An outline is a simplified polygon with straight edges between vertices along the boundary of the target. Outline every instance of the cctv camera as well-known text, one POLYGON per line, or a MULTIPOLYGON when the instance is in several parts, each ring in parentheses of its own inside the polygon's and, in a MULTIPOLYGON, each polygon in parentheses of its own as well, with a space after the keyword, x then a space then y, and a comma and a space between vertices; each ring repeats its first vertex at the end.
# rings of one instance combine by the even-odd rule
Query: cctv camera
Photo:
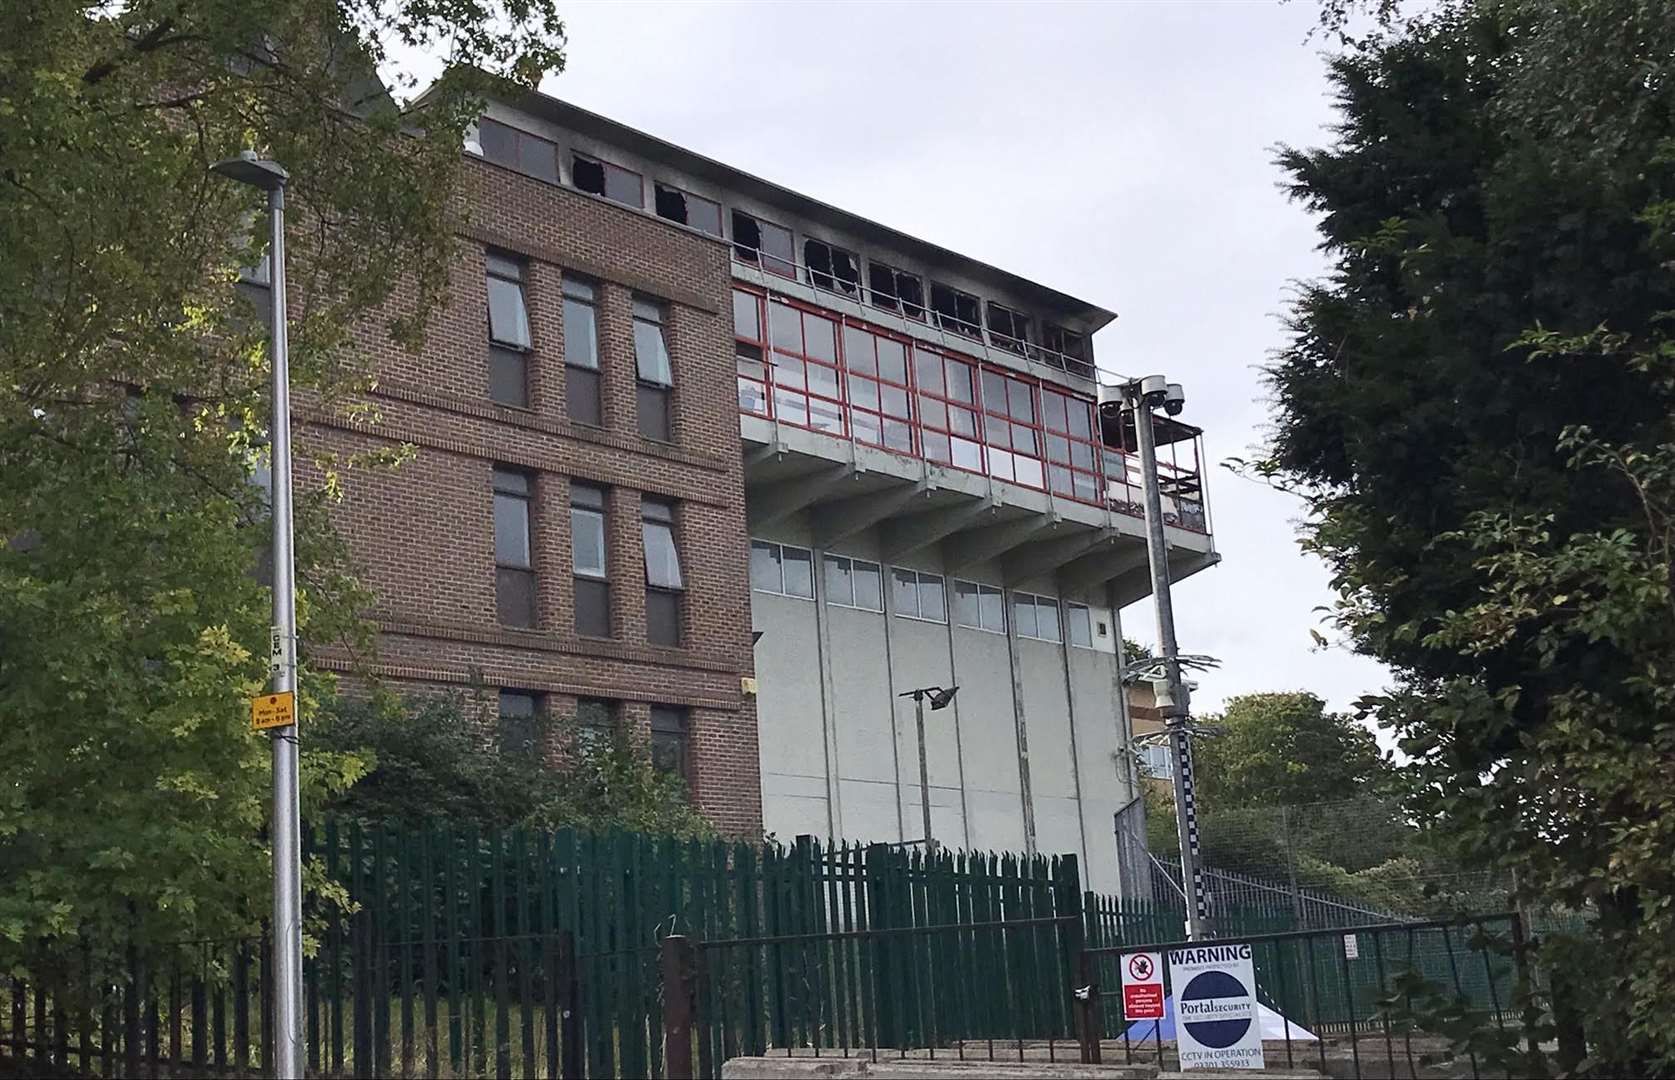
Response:
POLYGON ((1183 411, 1185 402, 1184 388, 1178 383, 1168 383, 1164 393, 1164 406, 1167 413, 1171 416, 1177 416, 1183 411))

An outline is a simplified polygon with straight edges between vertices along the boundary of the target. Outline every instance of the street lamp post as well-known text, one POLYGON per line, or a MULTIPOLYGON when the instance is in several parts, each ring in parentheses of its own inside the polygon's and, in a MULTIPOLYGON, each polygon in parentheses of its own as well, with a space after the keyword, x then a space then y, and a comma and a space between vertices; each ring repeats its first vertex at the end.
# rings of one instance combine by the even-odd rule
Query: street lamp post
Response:
POLYGON ((904 692, 897 696, 914 698, 915 706, 919 767, 921 783, 921 803, 924 844, 927 856, 935 854, 936 845, 932 835, 924 718, 924 702, 929 699, 932 711, 938 711, 948 706, 959 688, 955 686, 945 690, 939 687, 927 687, 904 692))
MULTIPOLYGON (((252 150, 211 166, 214 173, 266 191, 270 215, 271 390, 272 412, 270 439, 273 462, 271 504, 273 564, 272 598, 274 649, 271 658, 271 690, 277 694, 296 691, 296 642, 286 284, 284 250, 284 190, 289 173, 276 162, 259 158, 252 150)), ((297 728, 294 723, 271 730, 273 882, 272 911, 275 1034, 274 1069, 278 1078, 303 1076, 301 889, 300 880, 300 826, 297 728)))
POLYGON ((1199 847, 1192 768, 1189 693, 1182 678, 1174 622, 1153 421, 1154 410, 1162 405, 1171 413, 1178 413, 1185 398, 1179 384, 1168 384, 1163 377, 1154 375, 1126 384, 1124 390, 1134 421, 1137 444, 1141 459, 1147 541, 1160 650, 1166 684, 1157 704, 1173 739, 1173 782, 1184 885, 1191 890, 1186 899, 1186 932, 1189 940, 1201 940, 1208 935, 1208 918, 1199 847))

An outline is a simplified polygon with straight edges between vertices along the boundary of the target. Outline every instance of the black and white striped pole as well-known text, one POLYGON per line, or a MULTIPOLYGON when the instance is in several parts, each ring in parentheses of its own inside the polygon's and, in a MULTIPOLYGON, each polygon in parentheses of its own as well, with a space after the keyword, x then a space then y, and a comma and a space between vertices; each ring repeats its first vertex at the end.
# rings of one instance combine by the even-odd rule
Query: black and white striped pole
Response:
POLYGON ((1134 419, 1136 440, 1141 459, 1147 539, 1160 652, 1164 675, 1156 704, 1172 737, 1173 781, 1184 890, 1188 889, 1185 931, 1189 940, 1202 940, 1209 936, 1207 905, 1203 879, 1193 784, 1189 697, 1181 672, 1170 592, 1170 576, 1153 426, 1154 410, 1162 406, 1178 414, 1185 397, 1179 384, 1168 383, 1163 376, 1153 375, 1126 384, 1123 390, 1134 419))

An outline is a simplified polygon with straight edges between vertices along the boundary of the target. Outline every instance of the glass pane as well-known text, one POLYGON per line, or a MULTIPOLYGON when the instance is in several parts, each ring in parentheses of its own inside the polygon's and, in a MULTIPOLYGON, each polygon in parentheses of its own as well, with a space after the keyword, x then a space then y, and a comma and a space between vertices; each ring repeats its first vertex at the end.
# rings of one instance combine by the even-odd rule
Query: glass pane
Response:
POLYGON ((1039 459, 1014 454, 1013 465, 1015 482, 1037 488, 1044 486, 1044 481, 1042 465, 1039 459))
POLYGON ((600 376, 598 371, 584 368, 566 368, 565 373, 567 412, 569 418, 574 421, 595 426, 602 426, 602 410, 600 392, 600 376))
POLYGON ((1010 448, 1010 433, 1011 425, 1003 418, 987 413, 984 417, 985 441, 991 445, 1001 448, 1010 448))
POLYGON ((939 400, 932 397, 920 396, 921 422, 926 425, 943 430, 947 430, 947 407, 939 400))
POLYGON ((568 297, 564 300, 563 311, 565 362, 570 365, 590 369, 598 369, 598 344, 596 318, 596 310, 593 305, 568 297))
POLYGON ((1070 445, 1069 440, 1062 436, 1048 434, 1046 438, 1047 456, 1050 461, 1061 463, 1068 463, 1070 459, 1070 445))
POLYGON ((921 575, 919 581, 919 600, 922 617, 939 621, 946 621, 945 585, 942 578, 937 576, 921 575))
POLYGON ((886 419, 883 424, 884 444, 889 449, 903 453, 912 453, 912 429, 907 423, 886 419))
POLYGON ((783 584, 781 568, 781 551, 778 545, 752 540, 750 558, 751 584, 753 589, 779 594, 783 589, 783 584))
POLYGON ((1034 414, 1033 396, 1029 385, 1018 380, 1008 379, 1008 398, 1010 414, 1015 418, 1027 422, 1033 422, 1034 414))
POLYGON ((854 561, 853 566, 853 578, 855 607, 873 611, 882 611, 881 580, 881 570, 878 564, 866 562, 854 561))
POLYGON ((955 434, 975 438, 977 434, 976 421, 976 415, 971 411, 956 407, 950 407, 948 411, 949 415, 949 430, 955 434))
POLYGON ((929 430, 924 430, 922 436, 924 457, 932 461, 943 463, 954 463, 948 436, 929 430))
POLYGON ((911 419, 911 412, 909 404, 908 392, 904 389, 887 384, 881 386, 883 411, 889 415, 902 419, 911 419))
POLYGON ((528 406, 527 384, 524 353, 491 346, 489 360, 489 393, 491 400, 501 404, 519 407, 528 406))
POLYGON ((759 222, 761 234, 761 245, 763 253, 773 256, 788 268, 795 264, 795 256, 792 232, 784 227, 765 222, 759 222))
POLYGON ((742 411, 763 415, 767 414, 767 402, 765 389, 759 381, 753 381, 741 376, 738 381, 738 394, 739 406, 742 411))
POLYGON ((857 440, 874 445, 881 445, 883 441, 882 425, 879 417, 875 414, 853 409, 850 414, 851 434, 857 440))
POLYGON ((595 510, 573 507, 571 511, 573 569, 576 574, 589 574, 603 577, 607 574, 603 515, 595 510))
POLYGON ((785 546, 782 550, 785 583, 784 593, 788 595, 812 599, 814 595, 814 584, 812 566, 812 554, 809 550, 785 546))
POLYGON ((1033 598, 1023 594, 1014 594, 1013 609, 1014 626, 1019 637, 1036 637, 1038 632, 1035 608, 1033 598))
POLYGON ((651 736, 650 749, 650 759, 654 769, 660 772, 678 775, 685 774, 685 736, 677 732, 668 732, 654 729, 651 736))
POLYGON ((1047 470, 1050 488, 1054 493, 1068 495, 1073 494, 1073 486, 1072 473, 1068 468, 1057 465, 1050 465, 1047 470))
POLYGON ((680 622, 680 593, 648 588, 646 595, 647 639, 650 644, 666 646, 677 646, 681 643, 680 622))
POLYGON ((970 404, 975 404, 972 383, 972 372, 968 365, 949 359, 946 364, 947 398, 970 404))
POLYGON ((917 348, 914 353, 914 371, 916 384, 920 390, 938 394, 943 393, 942 358, 937 354, 917 348))
POLYGON ((1055 642, 1060 641, 1059 606, 1056 600, 1049 598, 1038 598, 1036 602, 1036 611, 1039 633, 1042 639, 1055 642))
POLYGON ((882 377, 903 385, 907 384, 906 361, 906 349, 901 343, 890 339, 880 338, 877 345, 879 373, 882 377))
POLYGON ((788 305, 776 301, 769 304, 769 321, 772 347, 801 354, 802 350, 802 326, 799 312, 788 305))
POLYGON ((836 367, 809 361, 806 365, 808 388, 810 392, 835 398, 840 396, 838 371, 836 367))
POLYGON ((581 634, 597 637, 611 637, 608 582, 597 578, 577 577, 574 581, 576 631, 581 634))
POLYGON ((802 394, 790 391, 776 389, 774 397, 774 410, 777 417, 785 422, 801 425, 808 425, 808 399, 802 394))
POLYGON ((892 607, 897 615, 917 616, 919 612, 918 603, 917 576, 914 571, 894 568, 891 574, 892 607))
POLYGON ((1086 403, 1072 399, 1067 404, 1068 428, 1071 434, 1083 439, 1092 439, 1091 430, 1090 409, 1086 403))
POLYGON ((757 296, 736 289, 733 294, 733 307, 736 336, 757 341, 761 340, 759 303, 757 296))
POLYGON ((657 441, 672 442, 672 435, 669 402, 671 391, 666 387, 637 384, 637 415, 639 432, 642 436, 657 441))
POLYGON ((1092 474, 1077 472, 1072 475, 1073 496, 1084 501, 1097 501, 1097 480, 1092 474))
POLYGON ((805 313, 803 317, 805 342, 805 352, 807 356, 830 363, 836 363, 835 324, 829 319, 805 313))
POLYGON ((1004 599, 1001 590, 985 587, 980 590, 979 602, 981 611, 981 624, 984 629, 999 632, 1005 632, 1004 615, 1004 599))
POLYGON ((1064 396, 1056 392, 1043 389, 1042 394, 1044 425, 1051 431, 1065 431, 1067 426, 1066 413, 1066 400, 1064 396))
POLYGON ((976 442, 956 438, 951 440, 952 456, 952 463, 960 468, 975 472, 983 472, 983 448, 976 442))
POLYGON ((819 398, 810 398, 808 402, 808 425, 817 430, 841 434, 844 430, 842 408, 838 403, 819 398))
POLYGON ((489 308, 490 338, 496 342, 520 348, 528 348, 531 342, 530 333, 522 286, 517 282, 491 276, 487 280, 489 308))
POLYGON ((614 201, 636 207, 643 207, 643 184, 640 175, 624 168, 606 163, 604 167, 605 189, 605 196, 614 201))
POLYGON ((479 122, 478 141, 486 159, 507 166, 515 167, 517 155, 517 133, 510 127, 485 118, 479 122))
POLYGON ((854 405, 865 408, 875 410, 879 409, 878 386, 872 380, 852 375, 849 379, 849 390, 850 400, 854 405))
POLYGON ((687 193, 686 198, 688 219, 687 224, 710 235, 718 237, 722 236, 721 208, 718 203, 687 193))
POLYGON ((981 613, 978 592, 978 587, 975 583, 955 580, 954 585, 954 602, 953 606, 955 618, 958 625, 977 628, 981 627, 981 613))
POLYGON ((1007 411, 1006 396, 1006 379, 996 372, 984 371, 981 377, 983 401, 983 407, 988 411, 1004 415, 1007 411))
POLYGON ((549 141, 525 134, 520 137, 519 158, 519 166, 521 170, 530 175, 555 184, 560 182, 557 157, 557 147, 549 141))
POLYGON ((853 602, 853 586, 852 563, 846 558, 828 555, 824 557, 825 568, 826 598, 828 603, 837 605, 850 606, 853 602))
POLYGON ((642 528, 645 559, 646 580, 649 587, 668 589, 679 589, 683 587, 682 574, 672 528, 666 523, 650 521, 645 521, 642 528))
POLYGON ((1011 428, 1011 448, 1018 452, 1034 456, 1039 454, 1039 450, 1035 431, 1031 428, 1018 424, 1013 424, 1011 428))
POLYGON ((844 330, 844 361, 849 371, 870 375, 876 373, 876 360, 874 354, 874 336, 854 327, 846 326, 844 330))
POLYGON ((502 566, 528 568, 531 564, 529 525, 529 501, 522 497, 497 493, 494 497, 495 545, 496 564, 502 566))
POLYGON ((664 386, 672 385, 672 369, 662 326, 657 323, 637 318, 634 322, 634 336, 638 377, 644 381, 664 386))
POLYGON ((1075 442, 1070 445, 1071 455, 1071 463, 1078 468, 1087 470, 1091 472, 1094 468, 1092 447, 1088 443, 1075 442))
POLYGON ((510 567, 496 567, 497 617, 502 624, 530 629, 536 625, 534 576, 530 570, 510 567))
POLYGON ((1013 458, 1008 451, 997 449, 991 447, 987 453, 990 475, 1002 480, 1010 480, 1014 479, 1013 458))
POLYGON ((1070 644, 1085 647, 1092 647, 1091 613, 1087 605, 1073 604, 1067 608, 1069 637, 1070 644))

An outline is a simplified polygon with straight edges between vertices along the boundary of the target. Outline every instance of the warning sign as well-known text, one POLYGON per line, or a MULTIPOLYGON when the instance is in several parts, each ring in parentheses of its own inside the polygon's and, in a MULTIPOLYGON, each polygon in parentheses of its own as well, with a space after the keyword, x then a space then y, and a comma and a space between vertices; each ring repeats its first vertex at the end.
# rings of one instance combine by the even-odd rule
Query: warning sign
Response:
POLYGON ((1169 951, 1170 980, 1173 987, 1178 1052, 1181 1068, 1236 1068, 1259 1069, 1264 1067, 1251 946, 1246 942, 1185 947, 1169 951))
POLYGON ((1124 1019, 1128 1021, 1165 1018, 1162 958, 1158 952, 1139 952, 1121 955, 1121 967, 1124 1019))
POLYGON ((258 731, 293 725, 295 721, 295 699, 293 691, 284 691, 253 698, 251 702, 251 728, 258 731))

